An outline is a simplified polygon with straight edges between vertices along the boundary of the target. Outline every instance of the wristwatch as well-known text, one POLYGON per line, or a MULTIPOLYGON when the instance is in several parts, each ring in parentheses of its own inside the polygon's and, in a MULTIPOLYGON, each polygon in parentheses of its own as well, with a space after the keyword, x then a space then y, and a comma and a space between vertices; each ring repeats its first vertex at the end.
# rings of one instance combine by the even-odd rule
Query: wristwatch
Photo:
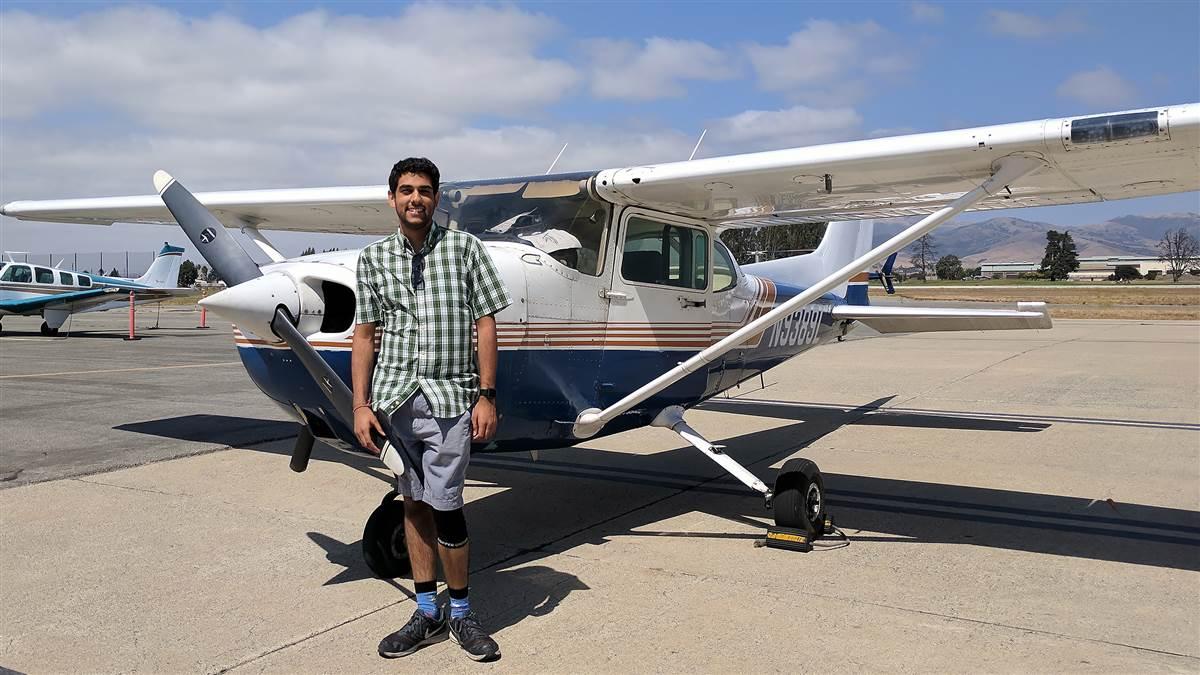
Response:
POLYGON ((479 391, 479 395, 481 398, 485 398, 493 402, 494 402, 497 395, 496 388, 481 388, 479 391))

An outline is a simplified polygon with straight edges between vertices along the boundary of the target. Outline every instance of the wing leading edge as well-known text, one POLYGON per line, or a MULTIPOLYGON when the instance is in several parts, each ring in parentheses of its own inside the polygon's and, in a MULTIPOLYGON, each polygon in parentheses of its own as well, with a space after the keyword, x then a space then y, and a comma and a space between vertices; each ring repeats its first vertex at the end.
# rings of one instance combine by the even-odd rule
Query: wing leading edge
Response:
MULTIPOLYGON (((635 205, 691 217, 722 227, 925 215, 942 208, 984 181, 1002 158, 1020 156, 1037 159, 1043 166, 1011 187, 1008 193, 990 197, 970 207, 975 210, 1070 204, 1200 190, 1200 103, 849 142, 663 164, 602 170, 588 175, 597 194, 617 204, 635 205)), ((361 186, 197 193, 197 197, 225 226, 354 234, 387 234, 395 230, 395 216, 386 205, 386 186, 361 186)), ((108 225, 117 222, 175 224, 157 195, 13 202, 0 206, 0 214, 26 220, 108 225)), ((506 181, 473 181, 448 185, 481 186, 506 181)))

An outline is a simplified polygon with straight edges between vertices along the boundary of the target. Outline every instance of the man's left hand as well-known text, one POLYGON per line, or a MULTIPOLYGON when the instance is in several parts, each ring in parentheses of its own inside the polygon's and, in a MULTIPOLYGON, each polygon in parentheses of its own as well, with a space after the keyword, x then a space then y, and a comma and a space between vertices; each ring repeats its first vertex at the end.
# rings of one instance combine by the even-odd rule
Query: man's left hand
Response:
POLYGON ((489 439, 494 435, 497 425, 497 415, 494 402, 487 398, 480 397, 473 408, 471 421, 472 435, 472 442, 483 442, 489 439))

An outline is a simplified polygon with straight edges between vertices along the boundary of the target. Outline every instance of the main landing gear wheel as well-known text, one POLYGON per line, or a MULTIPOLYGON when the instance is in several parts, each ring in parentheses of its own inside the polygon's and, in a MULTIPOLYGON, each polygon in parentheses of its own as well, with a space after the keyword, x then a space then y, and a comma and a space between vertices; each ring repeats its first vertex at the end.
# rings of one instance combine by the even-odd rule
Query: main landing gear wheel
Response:
POLYGON ((56 328, 51 328, 48 323, 44 321, 40 327, 40 331, 43 336, 55 336, 59 334, 59 330, 56 328))
POLYGON ((786 462, 781 469, 776 481, 771 502, 777 526, 807 530, 814 538, 824 532, 826 513, 825 509, 826 503, 823 481, 817 465, 810 460, 797 458, 786 462))
POLYGON ((370 516, 365 526, 362 541, 363 554, 368 567, 378 578, 389 579, 410 574, 411 568, 407 550, 404 523, 404 504, 402 499, 397 499, 397 493, 393 491, 388 494, 370 516))

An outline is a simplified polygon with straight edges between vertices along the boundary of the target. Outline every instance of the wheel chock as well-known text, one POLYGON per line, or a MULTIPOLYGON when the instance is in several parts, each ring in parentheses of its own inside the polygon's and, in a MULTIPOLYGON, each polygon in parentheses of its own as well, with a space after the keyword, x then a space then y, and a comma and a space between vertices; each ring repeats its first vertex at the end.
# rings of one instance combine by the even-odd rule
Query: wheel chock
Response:
POLYGON ((808 552, 812 551, 811 534, 806 530, 802 529, 772 526, 767 529, 765 541, 766 547, 802 552, 808 552))
POLYGON ((766 537, 762 544, 768 547, 773 548, 807 553, 813 550, 812 541, 826 535, 834 534, 835 528, 832 515, 825 515, 822 532, 814 534, 805 529, 772 526, 768 527, 766 537))

